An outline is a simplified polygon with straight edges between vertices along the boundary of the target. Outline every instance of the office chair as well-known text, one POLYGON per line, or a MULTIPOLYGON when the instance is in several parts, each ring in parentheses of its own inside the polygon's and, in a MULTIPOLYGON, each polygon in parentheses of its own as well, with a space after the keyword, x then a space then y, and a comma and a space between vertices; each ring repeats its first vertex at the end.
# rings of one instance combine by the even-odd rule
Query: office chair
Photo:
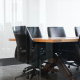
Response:
MULTIPOLYGON (((74 27, 75 33, 76 34, 76 37, 79 37, 80 34, 80 27, 74 27)), ((79 70, 79 65, 76 64, 75 61, 73 63, 70 62, 68 68, 70 68, 70 64, 72 66, 78 67, 76 68, 77 71, 79 70)), ((71 47, 74 46, 73 44, 71 47)), ((73 60, 75 57, 73 57, 73 60)), ((69 48, 70 50, 72 50, 69 48)), ((79 54, 78 55, 79 56, 79 54)), ((73 49, 72 49, 73 50, 73 49)), ((76 54, 76 53, 75 54, 76 54)), ((76 56, 76 55, 75 55, 76 56)), ((71 57, 72 57, 72 56, 71 57)))
MULTIPOLYGON (((65 32, 63 27, 49 27, 47 28, 48 32, 48 37, 66 37, 65 32)), ((63 49, 65 46, 65 44, 63 43, 56 43, 56 45, 57 51, 62 50, 63 50, 63 49), (58 44, 59 44, 59 45, 58 46, 58 44)), ((55 45, 55 44, 54 43, 54 45, 55 45)))
MULTIPOLYGON (((37 44, 37 45, 36 49, 40 51, 39 54, 40 52, 38 59, 40 59, 41 63, 41 70, 41 74, 46 75, 46 77, 45 75, 46 79, 50 79, 49 75, 47 73, 49 72, 44 72, 43 67, 44 69, 44 65, 42 65, 44 63, 48 64, 48 61, 46 57, 46 43, 42 42, 39 42, 38 44, 34 42, 33 41, 33 45, 37 44), (41 45, 40 46, 40 47, 37 46, 41 45)), ((27 29, 28 29, 30 33, 32 38, 42 38, 42 37, 39 27, 27 27, 27 29)))
MULTIPOLYGON (((37 43, 33 42, 33 46, 34 45, 36 44, 37 46, 37 50, 41 51, 40 52, 39 58, 41 59, 41 64, 43 63, 47 63, 46 56, 46 43, 43 43, 43 42, 39 44, 41 45, 38 50, 38 46, 37 43)), ((39 27, 27 27, 27 29, 28 29, 30 33, 32 38, 42 38, 42 35, 40 31, 39 27)), ((40 65, 42 66, 40 67, 44 67, 44 65, 40 65)))
MULTIPOLYGON (((26 63, 26 60, 28 65, 31 59, 32 61, 33 58, 32 64, 32 66, 31 67, 27 67, 27 69, 26 68, 22 71, 24 72, 28 71, 28 70, 33 69, 33 73, 35 69, 34 67, 33 64, 34 63, 38 64, 36 63, 37 61, 36 56, 34 60, 33 57, 30 57, 30 55, 27 51, 27 49, 30 49, 30 46, 29 46, 30 44, 26 42, 28 41, 29 43, 29 38, 30 40, 28 32, 26 28, 26 26, 15 26, 17 27, 13 28, 13 30, 16 40, 17 45, 16 49, 15 53, 16 51, 15 56, 15 57, 18 61, 26 63), (28 46, 28 47, 26 46, 27 44, 28 46)), ((32 53, 36 50, 34 49, 35 47, 34 45, 33 50, 31 50, 31 54, 32 53)), ((33 76, 32 74, 31 78, 32 80, 32 76, 33 76)), ((36 65, 35 64, 35 66, 36 66, 36 65)), ((34 75, 35 75, 35 74, 34 73, 34 75)))
MULTIPOLYGON (((47 27, 47 31, 48 31, 48 37, 66 37, 65 32, 63 27, 47 27)), ((59 47, 58 44, 56 43, 56 45, 55 44, 53 44, 53 47, 55 45, 55 47, 57 47, 57 49, 60 49, 60 50, 63 49, 64 46, 64 44, 59 43, 59 47)), ((56 51, 56 48, 55 48, 55 51, 54 52, 60 53, 58 51, 56 51)), ((52 73, 55 73, 52 71, 52 73)), ((65 54, 64 56, 66 56, 65 54)), ((55 56, 55 55, 52 55, 55 56)))
MULTIPOLYGON (((76 37, 79 37, 80 35, 80 27, 74 27, 76 37)), ((77 69, 75 70, 79 70, 79 65, 77 65, 77 69)), ((80 45, 80 41, 79 39, 79 43, 80 45)), ((79 54, 78 53, 78 55, 79 55, 79 54)))
MULTIPOLYGON (((80 27, 74 27, 75 33, 76 34, 76 37, 79 37, 80 36, 80 27)), ((72 66, 78 67, 76 69, 78 71, 79 70, 79 65, 76 64, 75 61, 73 63, 69 63, 69 65, 68 68, 70 68, 70 64, 72 66)), ((79 53, 78 53, 78 56, 79 56, 79 53)), ((74 59, 76 55, 73 58, 74 59)), ((77 59, 77 60, 79 60, 77 59)), ((74 46, 74 45, 73 45, 74 46)), ((71 49, 70 49, 71 50, 71 49)), ((72 49, 73 50, 73 49, 72 49)), ((76 54, 76 53, 75 53, 76 54)), ((78 61, 77 61, 78 62, 78 61)))
POLYGON ((25 26, 15 26, 17 27, 13 27, 13 30, 16 41, 17 45, 15 52, 15 58, 21 62, 26 62, 26 44, 25 46, 26 42, 26 37, 25 26), (23 57, 25 56, 25 58, 22 58, 23 57), (20 53, 20 54, 19 55, 19 53, 20 53), (21 56, 22 54, 22 57, 21 56))
MULTIPOLYGON (((47 28, 48 32, 48 37, 66 37, 65 32, 63 27, 49 27, 47 28)), ((63 48, 62 44, 59 43, 59 45, 60 47, 58 48, 63 48)), ((64 45, 64 44, 63 43, 63 45, 64 45)), ((57 45, 57 47, 58 47, 58 46, 57 45)))
MULTIPOLYGON (((80 49, 79 49, 79 43, 63 43, 62 45, 61 43, 58 43, 58 45, 56 44, 57 46, 56 47, 55 53, 57 53, 58 56, 62 58, 65 58, 66 59, 66 61, 70 61, 70 60, 73 60, 74 62, 70 63, 67 62, 68 65, 72 65, 78 67, 76 68, 78 70, 79 67, 77 65, 79 65, 79 60, 80 60, 80 52, 79 51, 80 49), (75 56, 78 56, 78 58, 75 57, 75 56), (75 62, 77 65, 74 65, 75 62)), ((55 28, 55 27, 52 28, 51 26, 50 28, 48 27, 48 35, 49 35, 49 37, 67 37, 65 36, 64 29, 62 28, 62 29, 60 29, 59 31, 58 30, 60 27, 59 28, 55 28), (61 31, 61 34, 60 34, 60 30, 63 30, 61 31), (51 34, 53 34, 51 35, 51 34), (58 32, 57 31, 58 31, 58 32), (56 34, 55 33, 56 33, 56 34), (62 34, 62 35, 61 35, 62 34), (60 36, 59 35, 60 35, 60 36)), ((78 76, 80 73, 79 74, 76 74, 71 77, 75 77, 78 76)), ((79 42, 80 42, 80 38, 79 38, 79 42)), ((76 31, 77 32, 77 31, 76 31)), ((70 77, 69 77, 70 78, 70 77)))
MULTIPOLYGON (((74 64, 74 61, 71 61, 69 58, 70 58, 69 56, 71 56, 71 55, 68 56, 67 54, 71 53, 72 51, 71 50, 72 50, 71 44, 72 45, 72 43, 69 43, 69 44, 68 43, 56 43, 56 45, 54 44, 53 45, 55 45, 56 48, 55 48, 55 53, 57 53, 59 56, 63 57, 63 59, 67 59, 65 60, 65 64, 68 64, 68 68, 70 68, 70 65, 73 65, 74 64), (71 46, 69 47, 69 45, 71 46), (64 54, 65 53, 65 54, 64 54), (70 60, 70 61, 69 60, 70 60), (70 61, 71 61, 71 62, 70 61)), ((47 29, 48 30, 48 35, 49 37, 66 37, 65 32, 63 27, 49 27, 47 29)))
MULTIPOLYGON (((36 51, 36 54, 37 54, 37 59, 39 64, 39 60, 40 60, 41 72, 42 73, 42 69, 44 67, 44 65, 42 65, 43 63, 48 63, 46 62, 46 43, 41 42, 37 43, 32 41, 34 47, 34 45, 36 45, 36 50, 38 50, 38 51, 36 51), (40 46, 39 45, 40 45, 40 46), (38 47, 39 46, 39 47, 38 47)), ((27 30, 29 33, 31 37, 30 38, 42 38, 42 35, 41 33, 39 27, 27 27, 27 30)), ((36 56, 33 54, 34 56, 36 56)), ((31 39, 31 40, 33 40, 31 39)), ((39 65, 38 65, 39 66, 39 65)), ((39 67, 38 67, 39 68, 39 67)))
MULTIPOLYGON (((33 42, 31 38, 34 37, 42 37, 40 32, 39 27, 36 27, 32 29, 33 28, 28 28, 25 26, 15 26, 17 27, 13 28, 13 30, 16 40, 17 45, 15 53, 15 57, 18 61, 26 63, 27 60, 27 64, 32 64, 32 66, 28 67, 27 67, 22 71, 25 73, 31 69, 33 69, 31 75, 32 73, 30 80, 34 77, 33 76, 37 75, 35 74, 37 70, 35 69, 40 67, 39 66, 37 55, 36 47, 36 43, 33 42), (27 52, 27 50, 30 50, 30 52, 27 52), (29 33, 29 30, 33 30, 31 31, 29 33), (34 34, 32 33, 37 32, 34 34), (28 54, 29 53, 31 54, 28 54)), ((28 79, 29 77, 29 72, 27 77, 28 79)), ((21 77, 19 76, 15 78, 21 77)), ((42 55, 42 54, 40 51, 41 55, 42 55)))
MULTIPOLYGON (((28 29, 30 33, 32 38, 42 38, 42 35, 40 31, 39 27, 27 27, 27 29, 28 29)), ((39 43, 41 44, 40 51, 40 55, 43 55, 41 54, 46 55, 46 43, 39 43)), ((34 45, 37 43, 33 42, 33 46, 34 45)))

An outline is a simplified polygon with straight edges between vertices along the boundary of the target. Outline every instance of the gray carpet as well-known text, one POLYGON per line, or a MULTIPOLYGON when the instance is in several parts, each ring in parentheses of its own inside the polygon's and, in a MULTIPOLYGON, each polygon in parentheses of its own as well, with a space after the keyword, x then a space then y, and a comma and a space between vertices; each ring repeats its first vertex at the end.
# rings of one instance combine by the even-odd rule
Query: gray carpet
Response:
MULTIPOLYGON (((0 80, 15 80, 15 77, 21 75, 22 74, 22 70, 26 67, 30 65, 24 64, 18 64, 20 65, 16 65, 4 66, 0 66, 0 80)), ((64 78, 62 74, 60 73, 52 73, 51 75, 50 73, 51 80, 64 80, 64 78)), ((71 66, 70 69, 70 71, 73 73, 71 74, 75 74, 77 72, 75 67, 71 66)), ((40 80, 40 77, 38 75, 36 76, 31 80, 38 80, 39 79, 40 80)), ((26 77, 26 76, 22 77, 21 77, 16 80, 27 80, 26 77)), ((43 76, 42 75, 41 80, 48 80, 44 78, 46 77, 45 76, 43 76)), ((77 80, 80 80, 80 77, 78 77, 77 80)), ((56 66, 56 68, 57 68, 57 67, 56 66)))

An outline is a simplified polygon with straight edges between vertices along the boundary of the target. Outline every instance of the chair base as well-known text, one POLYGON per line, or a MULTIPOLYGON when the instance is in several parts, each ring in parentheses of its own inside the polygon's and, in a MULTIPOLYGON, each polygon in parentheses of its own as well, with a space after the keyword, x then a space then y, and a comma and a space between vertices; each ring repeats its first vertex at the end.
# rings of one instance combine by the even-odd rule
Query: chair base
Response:
POLYGON ((68 68, 70 68, 70 66, 75 66, 76 67, 76 71, 80 70, 79 69, 79 65, 75 64, 75 62, 67 62, 64 64, 68 64, 68 68))
POLYGON ((37 71, 36 68, 31 66, 30 67, 27 67, 23 70, 23 74, 19 76, 15 77, 15 80, 18 78, 23 77, 23 76, 26 76, 26 79, 29 79, 29 73, 30 71, 29 70, 31 70, 31 77, 30 77, 30 80, 32 80, 33 77, 36 76, 36 74, 39 74, 39 71, 37 71), (32 71, 31 69, 33 69, 32 71), (37 72, 38 72, 38 73, 37 72))

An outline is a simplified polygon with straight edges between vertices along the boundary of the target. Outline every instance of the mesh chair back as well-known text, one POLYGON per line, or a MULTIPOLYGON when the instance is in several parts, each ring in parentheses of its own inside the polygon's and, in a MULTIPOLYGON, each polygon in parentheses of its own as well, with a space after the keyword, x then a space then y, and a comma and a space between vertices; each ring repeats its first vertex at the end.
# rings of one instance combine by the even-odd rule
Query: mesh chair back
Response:
POLYGON ((26 26, 15 26, 15 30, 13 26, 13 30, 15 37, 17 45, 17 47, 25 47, 26 45, 25 46, 26 42, 26 35, 27 33, 26 26))

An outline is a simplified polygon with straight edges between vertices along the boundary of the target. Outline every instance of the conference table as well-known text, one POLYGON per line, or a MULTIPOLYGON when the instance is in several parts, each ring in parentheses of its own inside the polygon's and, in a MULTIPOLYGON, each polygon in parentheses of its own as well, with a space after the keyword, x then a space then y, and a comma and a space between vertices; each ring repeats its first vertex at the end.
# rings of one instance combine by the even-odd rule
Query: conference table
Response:
MULTIPOLYGON (((59 70, 56 69, 52 69, 50 67, 52 65, 52 63, 48 64, 45 65, 45 67, 43 69, 46 72, 48 69, 49 71, 54 71, 54 72, 61 72, 66 80, 67 79, 67 80, 76 80, 75 78, 70 78, 73 75, 71 73, 62 60, 60 57, 52 58, 50 60, 53 61, 53 63, 55 63, 56 65, 59 68, 59 70), (69 78, 68 77, 69 77, 69 78)), ((45 42, 45 43, 67 43, 67 42, 78 42, 79 37, 54 37, 54 38, 32 38, 33 42, 41 43, 40 42, 45 42)), ((10 38, 9 41, 16 41, 14 38, 10 38)))

